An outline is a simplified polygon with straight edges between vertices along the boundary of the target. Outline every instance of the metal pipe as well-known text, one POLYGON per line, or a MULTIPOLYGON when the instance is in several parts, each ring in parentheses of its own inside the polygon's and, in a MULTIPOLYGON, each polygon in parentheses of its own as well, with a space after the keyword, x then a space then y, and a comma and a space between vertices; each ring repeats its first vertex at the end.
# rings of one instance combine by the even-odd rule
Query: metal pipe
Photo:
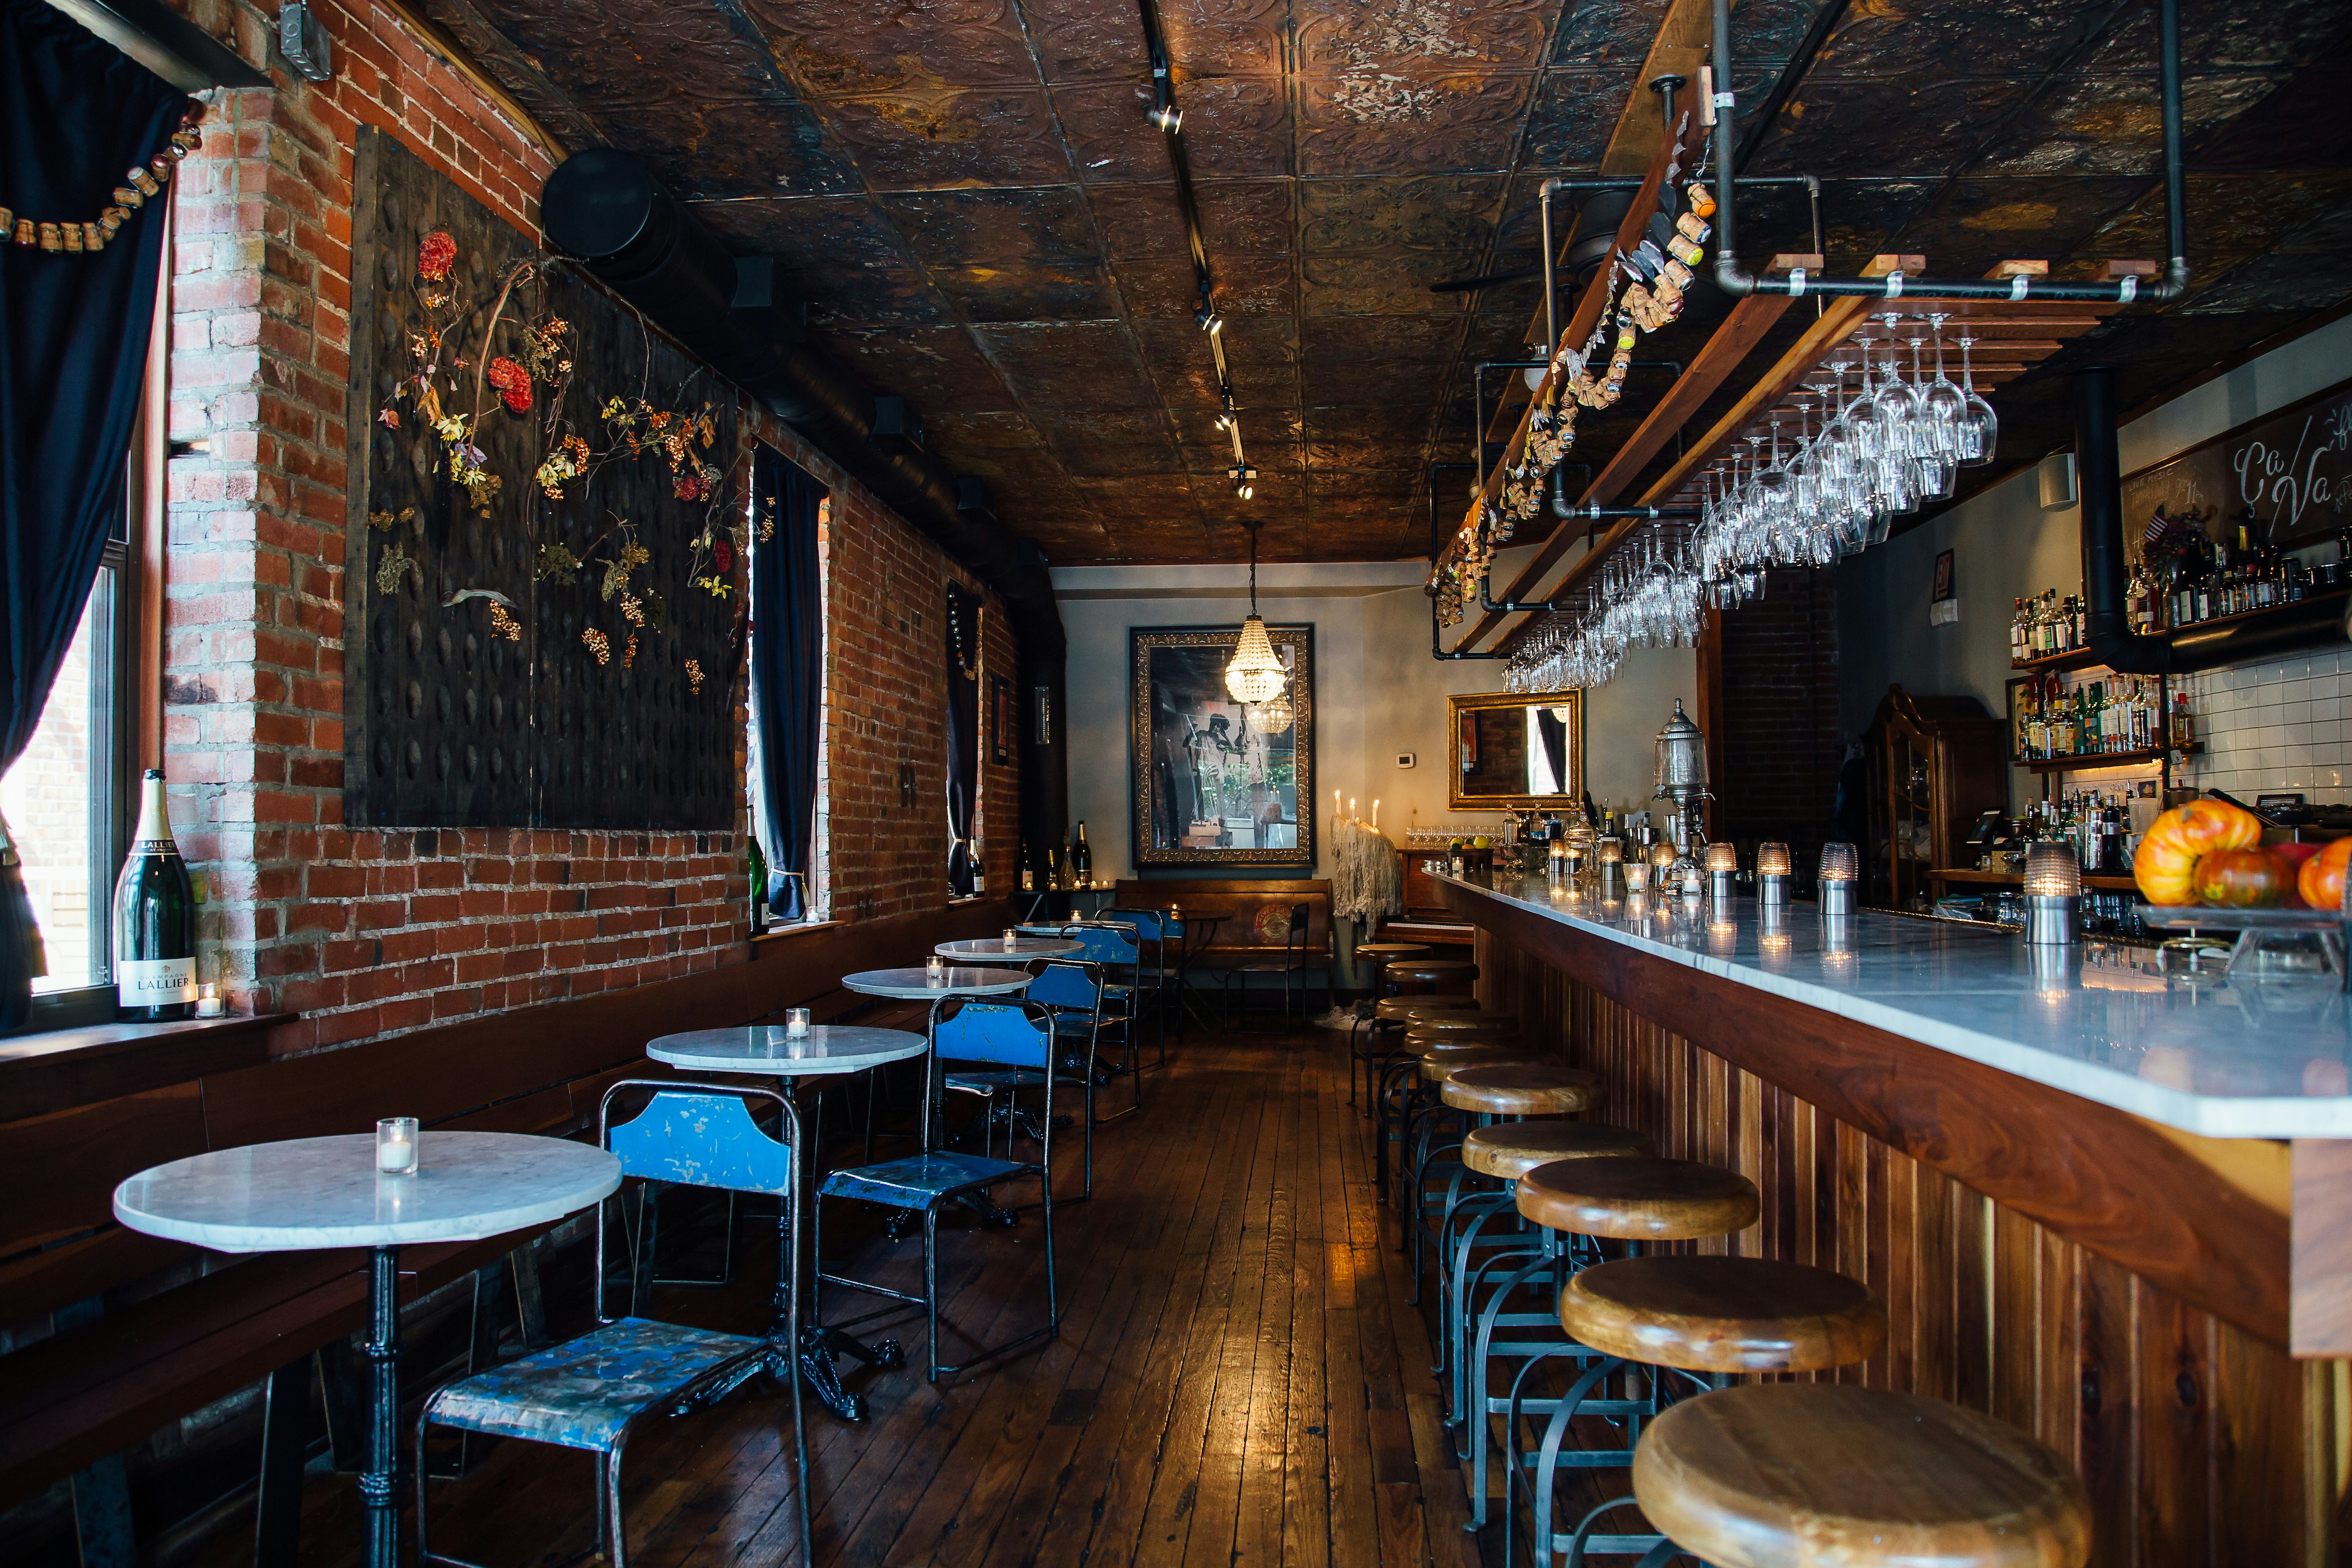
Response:
POLYGON ((1812 277, 1795 272, 1784 278, 1761 277, 1742 271, 1737 258, 1734 174, 1732 65, 1730 40, 1730 0, 1713 0, 1713 68, 1716 84, 1714 129, 1717 211, 1714 216, 1717 250, 1714 279, 1718 288, 1734 298, 1760 293, 1798 297, 1805 294, 1890 299, 2031 300, 2164 303, 2182 298, 2189 282, 2180 132, 2180 76, 2178 0, 2158 0, 2169 258, 2161 279, 2143 289, 2137 277, 2107 283, 2046 282, 2021 277, 2000 279, 1906 279, 1898 271, 1882 279, 1812 277))
MULTIPOLYGON (((1545 355, 1557 353, 1559 339, 1556 317, 1555 252, 1551 218, 1551 196, 1561 182, 1549 178, 1539 189, 1539 204, 1545 325, 1545 355)), ((1483 441, 1483 421, 1479 428, 1483 441)))
MULTIPOLYGON (((1562 516, 1585 518, 1592 521, 1634 520, 1668 521, 1697 520, 1702 514, 1698 509, 1643 507, 1624 508, 1593 506, 1570 508, 1562 516)), ((1539 613, 1556 611, 1563 607, 1556 599, 1548 598, 1524 602, 1511 601, 1496 602, 1491 598, 1491 574, 1481 574, 1479 601, 1481 609, 1489 613, 1539 613)))
POLYGON ((2095 365, 2077 372, 2073 377, 2081 569, 2084 595, 2085 649, 2117 673, 2158 674, 2170 670, 2173 646, 2167 637, 2137 635, 2131 630, 2126 596, 2118 450, 2112 369, 2095 365))

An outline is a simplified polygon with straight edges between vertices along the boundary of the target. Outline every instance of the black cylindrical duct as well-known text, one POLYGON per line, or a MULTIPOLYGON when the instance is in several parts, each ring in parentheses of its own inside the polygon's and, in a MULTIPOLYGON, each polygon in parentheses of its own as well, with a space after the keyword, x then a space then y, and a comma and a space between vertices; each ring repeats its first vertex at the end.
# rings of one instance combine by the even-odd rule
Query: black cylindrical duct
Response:
POLYGON ((1565 268, 1580 290, 1589 284, 1614 249, 1617 231, 1632 208, 1636 192, 1624 189, 1611 189, 1595 193, 1579 208, 1574 237, 1565 258, 1565 268))
POLYGON ((2084 602, 2085 648, 2118 673, 2158 674, 2171 668, 2172 646, 2165 637, 2134 635, 2128 616, 2122 530, 2119 465, 2112 370, 2095 366, 2077 371, 2074 377, 2081 566, 2084 602))

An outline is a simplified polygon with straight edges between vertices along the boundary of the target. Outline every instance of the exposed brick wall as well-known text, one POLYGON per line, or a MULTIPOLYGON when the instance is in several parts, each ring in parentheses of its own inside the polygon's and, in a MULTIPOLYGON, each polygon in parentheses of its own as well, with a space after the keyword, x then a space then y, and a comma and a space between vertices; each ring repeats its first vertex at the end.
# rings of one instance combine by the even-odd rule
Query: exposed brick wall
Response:
MULTIPOLYGON (((290 1051, 416 1027, 436 1020, 625 986, 743 959, 748 900, 743 826, 711 835, 342 828, 343 539, 353 148, 359 124, 381 126, 509 222, 532 234, 549 156, 388 10, 322 0, 316 8, 337 44, 337 77, 316 86, 292 79, 269 47, 271 11, 230 0, 179 0, 199 24, 274 73, 277 89, 226 95, 176 184, 172 324, 172 434, 209 448, 171 463, 165 666, 165 763, 182 847, 209 883, 200 963, 241 1010, 293 1009, 307 1015, 274 1044, 290 1051)), ((747 408, 747 419, 833 488, 829 758, 845 790, 830 812, 836 915, 863 919, 946 900, 939 604, 946 564, 934 548, 779 425, 747 408), (917 767, 917 809, 898 806, 895 770, 902 758, 917 767)), ((1014 771, 990 770, 988 804, 1011 803, 1014 771)), ((1012 845, 991 844, 991 876, 1011 873, 1012 845)), ((992 600, 992 658, 1011 659, 992 600)))
POLYGON ((1799 866, 1811 869, 1818 847, 1830 834, 1839 762, 1837 650, 1833 571, 1773 570, 1765 595, 1721 616, 1725 780, 1718 783, 1717 835, 1748 843, 1772 838, 1790 843, 1799 866))

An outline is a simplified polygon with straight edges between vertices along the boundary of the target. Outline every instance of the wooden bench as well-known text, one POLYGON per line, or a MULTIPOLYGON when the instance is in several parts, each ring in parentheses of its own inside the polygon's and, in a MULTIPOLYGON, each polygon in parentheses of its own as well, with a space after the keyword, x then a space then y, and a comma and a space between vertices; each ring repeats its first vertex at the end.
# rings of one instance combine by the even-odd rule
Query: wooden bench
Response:
POLYGON ((1215 970, 1282 961, 1292 908, 1306 904, 1308 917, 1304 943, 1307 967, 1329 973, 1332 944, 1331 885, 1328 879, 1199 879, 1119 880, 1115 887, 1113 908, 1164 910, 1176 905, 1189 921, 1217 921, 1204 943, 1188 950, 1187 960, 1193 966, 1215 970))
MULTIPOLYGON (((163 1278, 197 1258, 197 1249, 131 1232, 112 1222, 110 1194, 119 1181, 152 1164, 201 1152, 313 1134, 365 1131, 394 1106, 433 1127, 584 1135, 605 1088, 621 1078, 666 1074, 644 1056, 645 1043, 662 1033, 748 1022, 796 1005, 833 1016, 866 1001, 838 988, 841 974, 920 960, 937 942, 993 934, 1013 919, 1009 902, 988 901, 781 937, 756 944, 752 960, 635 988, 509 1012, 290 1058, 256 1061, 250 1051, 188 1051, 177 1076, 162 1051, 106 1072, 73 1072, 55 1059, 39 1063, 38 1114, 0 1109, 0 1178, 16 1197, 0 1215, 0 1324, 17 1330, 19 1349, 0 1358, 0 1502, 27 1496, 362 1326, 367 1294, 363 1256, 344 1251, 212 1259, 212 1271, 104 1312, 84 1311, 107 1292, 163 1278), (136 1089, 106 1094, 109 1076, 136 1089)), ((408 1248, 402 1257, 404 1300, 458 1279, 530 1238, 524 1233, 475 1243, 408 1248)))

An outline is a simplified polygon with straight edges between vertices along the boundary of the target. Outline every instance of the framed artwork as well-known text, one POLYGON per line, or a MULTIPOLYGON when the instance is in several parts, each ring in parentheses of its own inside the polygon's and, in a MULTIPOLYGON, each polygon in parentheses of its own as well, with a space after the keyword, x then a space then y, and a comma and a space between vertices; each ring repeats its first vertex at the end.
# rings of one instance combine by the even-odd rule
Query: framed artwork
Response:
POLYGON ((1506 693, 1448 696, 1449 731, 1454 739, 1448 779, 1448 807, 1457 810, 1568 810, 1579 805, 1584 787, 1584 731, 1581 691, 1567 691, 1541 702, 1506 693))
POLYGON ((1009 727, 1012 721, 1011 682, 1002 675, 992 675, 987 719, 991 762, 996 765, 1008 765, 1012 760, 1009 727))
POLYGON ((1302 625, 1268 626, 1269 638, 1289 673, 1286 716, 1279 704, 1244 705, 1231 699, 1223 673, 1236 648, 1238 626, 1130 629, 1130 762, 1135 788, 1133 838, 1137 865, 1311 867, 1314 861, 1313 627, 1302 625))
POLYGON ((1934 603, 1949 601, 1957 597, 1955 559, 1955 549, 1947 549, 1937 555, 1935 563, 1931 599, 1934 603))

